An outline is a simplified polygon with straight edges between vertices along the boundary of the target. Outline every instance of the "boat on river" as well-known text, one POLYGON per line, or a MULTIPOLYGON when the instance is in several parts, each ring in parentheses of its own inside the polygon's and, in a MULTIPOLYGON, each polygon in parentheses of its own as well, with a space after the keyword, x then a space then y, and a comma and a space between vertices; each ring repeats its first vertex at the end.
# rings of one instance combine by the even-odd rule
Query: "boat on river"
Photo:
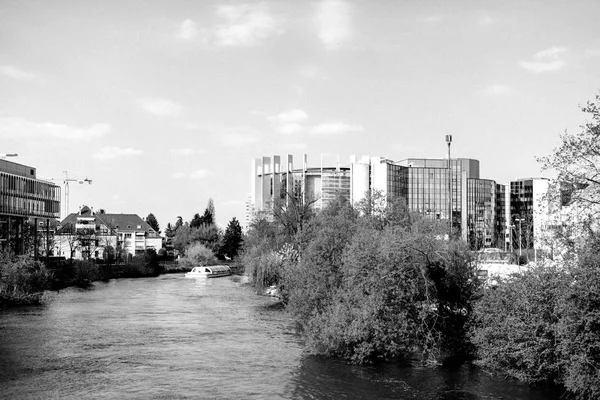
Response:
POLYGON ((229 266, 221 265, 216 266, 206 266, 194 267, 191 271, 186 273, 185 276, 187 278, 195 278, 202 277, 211 278, 231 275, 231 270, 229 266))

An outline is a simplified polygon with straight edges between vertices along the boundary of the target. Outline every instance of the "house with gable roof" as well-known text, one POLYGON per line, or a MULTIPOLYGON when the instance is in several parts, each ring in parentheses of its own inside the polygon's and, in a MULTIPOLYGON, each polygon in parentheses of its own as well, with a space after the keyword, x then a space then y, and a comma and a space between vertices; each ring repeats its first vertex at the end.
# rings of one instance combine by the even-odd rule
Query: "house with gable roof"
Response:
POLYGON ((88 206, 83 206, 78 213, 72 213, 62 221, 56 235, 56 254, 69 258, 82 259, 96 259, 105 257, 105 250, 110 247, 120 253, 125 252, 132 255, 141 255, 148 249, 153 249, 157 251, 162 247, 162 237, 137 214, 117 214, 107 213, 102 209, 96 212, 88 206))

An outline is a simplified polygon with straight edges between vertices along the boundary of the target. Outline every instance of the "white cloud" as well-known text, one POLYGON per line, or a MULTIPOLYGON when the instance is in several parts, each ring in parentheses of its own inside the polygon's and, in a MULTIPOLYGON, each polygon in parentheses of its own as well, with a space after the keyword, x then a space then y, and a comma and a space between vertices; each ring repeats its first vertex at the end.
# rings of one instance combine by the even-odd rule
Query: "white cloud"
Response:
POLYGON ((194 21, 190 19, 185 19, 182 23, 179 28, 177 36, 182 39, 186 40, 190 40, 197 36, 198 32, 198 30, 194 21))
POLYGON ((529 62, 523 61, 519 63, 522 67, 532 72, 538 73, 545 72, 555 71, 559 70, 567 64, 561 60, 556 60, 549 62, 529 62))
POLYGON ((280 28, 281 22, 269 13, 265 3, 260 3, 256 4, 222 5, 217 7, 217 16, 224 20, 224 23, 216 26, 214 34, 217 44, 228 46, 245 45, 254 45, 276 34, 283 33, 280 28))
POLYGON ((183 156, 191 155, 195 153, 196 152, 192 149, 188 148, 183 148, 179 149, 169 149, 169 153, 174 155, 183 156))
POLYGON ((284 111, 275 116, 272 116, 267 118, 270 122, 275 130, 281 133, 286 134, 295 134, 300 132, 304 130, 304 128, 300 123, 308 119, 308 114, 304 110, 298 109, 293 109, 284 111))
POLYGON ((275 116, 269 117, 268 119, 273 122, 282 123, 290 123, 294 122, 297 123, 305 120, 309 117, 306 112, 300 109, 293 109, 284 111, 275 116))
POLYGON ((483 94, 487 95, 488 96, 493 96, 506 95, 514 92, 515 90, 514 88, 508 85, 502 84, 493 84, 482 89, 483 94))
POLYGON ((537 73, 556 71, 561 69, 567 64, 559 57, 568 50, 563 47, 551 47, 551 48, 537 52, 532 57, 536 61, 522 61, 518 64, 525 69, 532 72, 537 73))
POLYGON ((134 156, 144 153, 140 150, 131 148, 122 148, 110 146, 106 146, 99 151, 95 155, 94 153, 94 158, 102 160, 117 158, 117 157, 134 156))
POLYGON ((161 98, 139 98, 138 102, 144 110, 148 112, 159 116, 166 117, 176 117, 182 115, 183 107, 179 104, 167 99, 161 98))
POLYGON ((343 123, 323 123, 312 128, 310 133, 321 135, 333 135, 364 131, 364 127, 361 125, 355 125, 343 123))
POLYGON ((171 176, 175 179, 181 179, 185 177, 185 173, 180 171, 178 172, 176 172, 171 176))
POLYGON ((554 47, 538 52, 532 56, 537 59, 554 59, 558 58, 558 56, 566 51, 566 48, 562 47, 554 47))
POLYGON ((204 170, 198 170, 190 174, 190 178, 193 179, 201 179, 205 178, 208 174, 208 171, 204 170))
POLYGON ((345 41, 349 38, 352 33, 351 22, 351 8, 349 4, 341 0, 323 0, 317 6, 315 18, 318 31, 318 36, 328 50, 337 48, 345 41))
POLYGON ((16 80, 31 80, 36 78, 35 74, 23 71, 16 68, 12 66, 6 65, 2 65, 4 66, 0 66, 0 74, 4 75, 16 80))
POLYGON ((0 137, 8 139, 39 139, 54 138, 67 139, 77 141, 90 141, 103 136, 111 130, 111 126, 107 124, 99 123, 86 127, 81 128, 66 125, 47 122, 38 123, 29 121, 21 118, 9 117, 0 117, 0 137))

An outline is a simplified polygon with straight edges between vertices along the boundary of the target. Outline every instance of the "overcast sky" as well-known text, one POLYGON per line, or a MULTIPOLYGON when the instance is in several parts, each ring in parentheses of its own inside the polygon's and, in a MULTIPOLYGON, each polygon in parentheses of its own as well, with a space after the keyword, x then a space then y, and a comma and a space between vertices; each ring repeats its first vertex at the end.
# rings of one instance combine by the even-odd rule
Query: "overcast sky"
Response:
POLYGON ((319 166, 321 154, 338 154, 343 162, 352 154, 382 156, 397 160, 409 157, 446 157, 445 134, 453 134, 452 156, 480 159, 481 177, 503 182, 520 177, 541 176, 535 157, 550 153, 564 131, 577 132, 585 117, 578 106, 593 98, 600 88, 600 1, 316 1, 230 2, 208 1, 15 1, 0 1, 0 153, 17 152, 16 162, 37 167, 38 177, 64 177, 93 179, 93 185, 70 185, 70 212, 84 204, 113 213, 155 214, 162 228, 181 215, 185 221, 203 212, 209 198, 214 200, 218 223, 223 226, 234 216, 244 224, 244 203, 250 188, 250 163, 255 156, 286 154, 309 154, 309 165, 319 166))

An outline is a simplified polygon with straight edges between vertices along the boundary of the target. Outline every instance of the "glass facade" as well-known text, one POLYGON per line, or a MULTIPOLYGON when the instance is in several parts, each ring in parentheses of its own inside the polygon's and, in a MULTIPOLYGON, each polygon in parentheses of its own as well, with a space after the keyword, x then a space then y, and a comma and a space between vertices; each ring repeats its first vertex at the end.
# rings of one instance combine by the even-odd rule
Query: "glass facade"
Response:
POLYGON ((486 247, 492 247, 496 236, 496 214, 497 210, 496 205, 496 183, 490 180, 476 179, 467 179, 467 239, 472 249, 480 249, 486 247))
POLYGON ((37 258, 38 244, 38 223, 34 221, 37 217, 47 219, 46 227, 51 225, 47 221, 60 217, 60 198, 61 194, 60 187, 52 183, 36 179, 35 169, 21 164, 0 160, 0 247, 4 248, 8 247, 17 254, 22 254, 27 250, 25 243, 33 237, 34 254, 37 258), (28 232, 27 225, 34 226, 33 232, 28 232))
POLYGON ((5 215, 28 217, 55 218, 60 218, 60 187, 49 182, 39 180, 11 174, 4 172, 0 172, 0 214, 5 215))

